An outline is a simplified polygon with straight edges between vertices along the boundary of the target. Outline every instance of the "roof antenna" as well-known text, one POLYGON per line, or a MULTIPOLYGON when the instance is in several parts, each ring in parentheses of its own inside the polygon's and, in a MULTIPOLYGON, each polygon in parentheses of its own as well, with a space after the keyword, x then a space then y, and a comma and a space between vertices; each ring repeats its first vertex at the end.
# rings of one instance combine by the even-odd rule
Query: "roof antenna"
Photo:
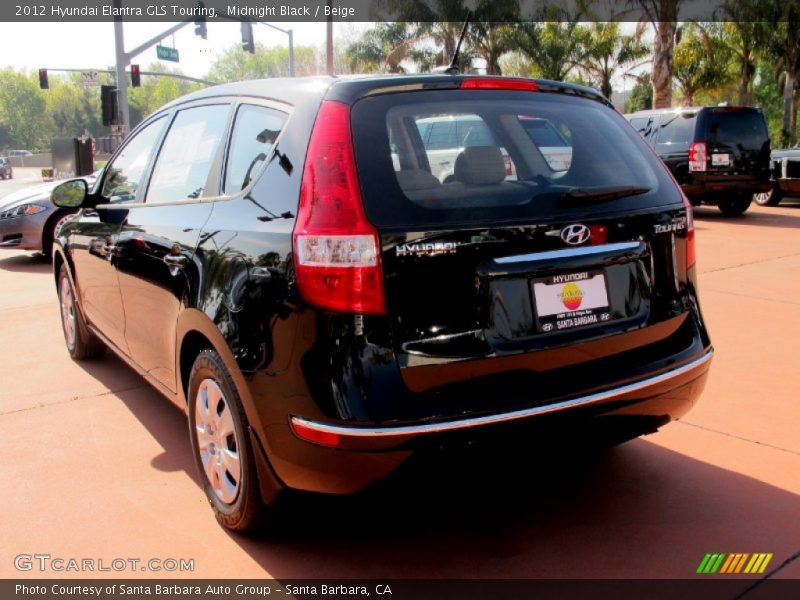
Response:
POLYGON ((471 10, 467 10, 466 18, 457 44, 450 64, 448 67, 440 67, 432 71, 452 75, 456 75, 460 74, 460 69, 458 65, 458 59, 459 61, 461 47, 465 38, 472 14, 471 10))

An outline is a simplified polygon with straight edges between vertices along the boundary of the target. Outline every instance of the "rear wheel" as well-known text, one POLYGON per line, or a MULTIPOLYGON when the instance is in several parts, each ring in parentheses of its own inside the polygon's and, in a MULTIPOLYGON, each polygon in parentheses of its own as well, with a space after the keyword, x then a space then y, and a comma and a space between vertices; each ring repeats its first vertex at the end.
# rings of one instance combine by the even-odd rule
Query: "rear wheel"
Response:
POLYGON ((75 293, 67 273, 66 266, 62 265, 59 271, 58 290, 63 333, 69 354, 75 360, 83 360, 101 356, 105 350, 105 346, 94 334, 90 332, 75 302, 75 293))
POLYGON ((743 214, 749 207, 752 201, 752 196, 747 194, 743 195, 737 195, 732 198, 721 201, 718 206, 720 211, 727 216, 737 216, 743 214))
POLYGON ((202 486, 219 523, 226 528, 238 532, 252 532, 263 525, 267 509, 261 499, 254 449, 250 441, 246 416, 230 373, 218 353, 212 350, 203 350, 194 362, 189 379, 189 403, 188 407, 191 443, 202 486))
POLYGON ((758 193, 753 195, 753 201, 760 206, 778 206, 782 198, 782 192, 776 187, 767 192, 758 193))

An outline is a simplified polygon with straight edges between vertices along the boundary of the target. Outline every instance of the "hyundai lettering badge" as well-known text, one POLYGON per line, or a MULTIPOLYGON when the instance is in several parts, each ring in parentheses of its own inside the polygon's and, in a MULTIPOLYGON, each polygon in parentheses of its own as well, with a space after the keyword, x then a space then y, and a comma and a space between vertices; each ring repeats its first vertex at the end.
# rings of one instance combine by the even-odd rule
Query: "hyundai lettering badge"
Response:
POLYGON ((561 230, 560 237, 566 243, 570 245, 579 245, 584 243, 589 240, 591 233, 589 228, 582 224, 573 224, 565 227, 561 230))

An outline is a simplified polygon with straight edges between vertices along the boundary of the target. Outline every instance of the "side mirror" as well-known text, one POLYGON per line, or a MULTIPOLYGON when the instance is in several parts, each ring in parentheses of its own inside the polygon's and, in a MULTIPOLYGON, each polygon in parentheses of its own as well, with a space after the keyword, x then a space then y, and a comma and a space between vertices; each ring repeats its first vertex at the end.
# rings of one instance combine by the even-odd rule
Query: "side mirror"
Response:
POLYGON ((63 183, 55 187, 51 194, 51 200, 55 206, 63 208, 81 208, 87 196, 88 188, 85 179, 75 179, 63 183))

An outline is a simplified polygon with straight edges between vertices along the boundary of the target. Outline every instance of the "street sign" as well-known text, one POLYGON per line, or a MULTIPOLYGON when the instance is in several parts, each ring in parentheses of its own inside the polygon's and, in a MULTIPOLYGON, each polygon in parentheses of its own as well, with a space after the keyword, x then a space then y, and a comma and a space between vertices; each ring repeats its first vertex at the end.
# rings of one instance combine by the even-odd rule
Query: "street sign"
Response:
POLYGON ((83 71, 82 74, 83 85, 87 87, 92 86, 100 86, 100 76, 98 71, 83 71))
POLYGON ((179 62, 179 54, 178 49, 164 46, 158 45, 156 46, 157 54, 157 58, 163 60, 175 62, 179 62))

